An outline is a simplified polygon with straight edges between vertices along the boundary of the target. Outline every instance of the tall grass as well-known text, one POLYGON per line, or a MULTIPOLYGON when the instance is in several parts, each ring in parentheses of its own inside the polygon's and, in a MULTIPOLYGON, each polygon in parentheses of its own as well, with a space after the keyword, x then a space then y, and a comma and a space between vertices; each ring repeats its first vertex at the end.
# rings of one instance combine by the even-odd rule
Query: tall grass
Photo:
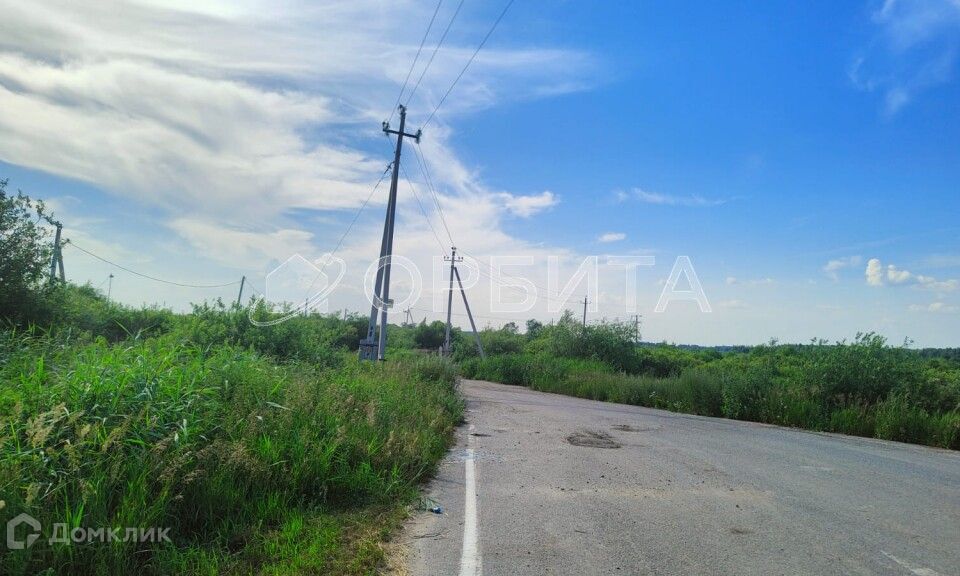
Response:
POLYGON ((665 376, 619 372, 600 360, 557 357, 541 352, 466 359, 460 363, 465 376, 530 387, 539 390, 598 400, 652 407, 695 414, 736 419, 960 449, 960 367, 953 364, 925 360, 913 351, 889 346, 878 337, 866 333, 849 343, 759 347, 746 354, 731 354, 708 361, 694 361, 679 370, 653 371, 665 376))
POLYGON ((2 515, 8 518, 25 511, 39 520, 48 532, 29 550, 6 552, 0 559, 0 574, 28 574, 46 570, 63 574, 178 573, 368 573, 381 560, 371 522, 397 523, 397 504, 410 500, 417 484, 442 457, 463 409, 454 389, 456 373, 451 365, 431 357, 390 364, 359 364, 351 357, 343 357, 336 368, 302 362, 282 365, 252 350, 234 345, 201 345, 176 334, 114 343, 65 331, 50 335, 35 331, 0 333, 0 495, 5 504, 2 515), (49 544, 46 540, 56 522, 72 527, 168 527, 172 543, 49 544))

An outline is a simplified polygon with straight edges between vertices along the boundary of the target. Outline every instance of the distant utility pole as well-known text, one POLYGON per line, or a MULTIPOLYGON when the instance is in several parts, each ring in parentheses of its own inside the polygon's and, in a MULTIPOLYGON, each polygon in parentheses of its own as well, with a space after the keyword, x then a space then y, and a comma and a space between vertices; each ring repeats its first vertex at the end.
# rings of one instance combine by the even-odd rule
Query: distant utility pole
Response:
POLYGON ((405 310, 405 314, 404 325, 414 325, 415 323, 412 313, 412 309, 408 307, 405 310))
POLYGON ((444 260, 450 262, 450 270, 448 295, 446 327, 443 352, 445 356, 450 354, 450 345, 451 323, 453 285, 455 270, 455 264, 464 258, 456 256, 456 247, 451 247, 451 257, 444 257, 444 260))
POLYGON ((634 316, 635 331, 634 340, 635 344, 639 344, 641 340, 640 328, 642 315, 638 314, 634 316))
POLYGON ((485 355, 480 338, 466 295, 456 264, 463 261, 463 258, 456 256, 456 247, 451 247, 451 256, 443 258, 451 263, 450 272, 450 282, 448 296, 447 319, 444 345, 442 351, 443 355, 448 356, 451 352, 451 345, 450 341, 451 331, 452 297, 454 287, 453 282, 455 278, 459 287, 470 324, 474 335, 476 347, 481 358, 485 358, 485 355))
POLYGON ((111 301, 112 287, 112 281, 114 277, 115 276, 111 273, 110 272, 108 279, 108 293, 107 298, 108 302, 111 301))
POLYGON ((55 237, 51 262, 49 281, 51 284, 55 282, 57 275, 58 270, 60 282, 65 282, 64 266, 63 263, 61 238, 62 234, 62 223, 49 219, 47 220, 56 227, 55 237))
POLYGON ((399 130, 391 130, 388 122, 384 122, 382 126, 383 132, 387 134, 395 134, 397 138, 390 191, 386 214, 375 286, 375 292, 371 310, 366 338, 361 341, 359 347, 359 359, 364 360, 384 360, 387 343, 387 330, 388 310, 392 303, 389 296, 390 273, 393 248, 395 214, 401 151, 404 137, 412 138, 419 144, 421 131, 411 134, 404 132, 406 115, 406 109, 402 104, 399 108, 400 114, 399 130), (376 339, 377 317, 378 310, 380 314, 380 326, 379 339, 376 339))
POLYGON ((585 294, 585 297, 582 303, 584 307, 583 310, 583 327, 587 326, 586 325, 587 308, 588 302, 588 298, 585 294))
POLYGON ((465 307, 471 326, 475 338, 475 342, 479 355, 481 359, 485 358, 485 354, 482 345, 479 333, 476 327, 472 314, 459 273, 457 268, 455 266, 454 271, 461 293, 465 307))
POLYGON ((238 295, 237 302, 237 306, 240 306, 242 303, 242 296, 244 288, 245 282, 245 275, 242 276, 242 277, 238 295))

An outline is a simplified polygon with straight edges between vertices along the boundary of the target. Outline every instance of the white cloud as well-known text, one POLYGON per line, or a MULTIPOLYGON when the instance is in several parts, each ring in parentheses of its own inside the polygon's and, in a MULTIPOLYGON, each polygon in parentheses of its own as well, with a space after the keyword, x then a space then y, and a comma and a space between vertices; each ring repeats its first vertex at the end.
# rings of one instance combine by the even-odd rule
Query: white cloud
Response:
POLYGON ((767 285, 771 285, 775 283, 775 280, 769 277, 754 279, 741 279, 730 276, 725 279, 726 285, 747 285, 752 286, 767 285))
POLYGON ((914 273, 900 268, 895 265, 890 264, 884 269, 879 259, 873 258, 868 261, 865 273, 868 285, 881 286, 886 284, 897 285, 911 285, 917 288, 938 292, 950 292, 960 288, 960 280, 956 279, 939 280, 933 277, 914 273))
POLYGON ((875 286, 883 286, 883 271, 881 263, 879 259, 873 258, 868 261, 866 268, 865 274, 868 285, 875 286))
POLYGON ((548 190, 536 195, 514 195, 507 193, 502 193, 499 195, 503 200, 504 204, 508 211, 517 216, 526 218, 556 205, 558 202, 557 196, 548 190))
POLYGON ((925 312, 941 314, 952 314, 960 312, 960 306, 953 305, 938 301, 928 304, 930 305, 924 305, 914 304, 909 306, 909 310, 917 312, 925 312))
MULTIPOLYGON (((407 24, 429 18, 429 7, 409 3, 387 4, 374 0, 345 3, 276 3, 259 1, 173 4, 151 0, 125 4, 122 10, 112 3, 27 2, 5 6, 0 52, 0 160, 90 183, 126 198, 162 208, 174 220, 182 217, 215 219, 237 228, 284 228, 283 214, 298 208, 327 210, 356 207, 364 200, 389 158, 380 144, 379 120, 388 114, 423 31, 407 24)), ((589 53, 545 47, 500 49, 487 45, 423 137, 434 157, 448 155, 443 119, 511 99, 584 88, 584 72, 595 66, 589 53)), ((411 105, 411 123, 421 122, 473 51, 475 35, 454 31, 440 51, 411 105)), ((524 217, 553 204, 552 193, 505 198, 508 209, 524 217)), ((445 194, 464 194, 465 181, 448 181, 437 175, 445 194)), ((471 192, 488 194, 470 173, 471 192)))
POLYGON ((642 202, 657 205, 673 206, 702 207, 715 206, 724 204, 728 201, 724 199, 708 199, 697 195, 685 196, 678 196, 646 191, 636 187, 632 192, 633 197, 642 202))
POLYGON ((902 284, 910 281, 914 276, 908 271, 898 269, 895 265, 891 264, 887 266, 887 280, 892 284, 902 284))
POLYGON ((848 75, 855 86, 867 92, 878 91, 882 93, 885 114, 894 115, 923 92, 950 81, 955 71, 958 52, 955 39, 960 27, 960 3, 956 0, 886 0, 880 9, 873 14, 873 21, 876 27, 876 35, 867 48, 855 59, 848 75))
POLYGON ((277 229, 265 232, 234 229, 219 225, 213 222, 191 218, 179 218, 169 223, 170 227, 186 240, 197 254, 240 269, 249 268, 250 262, 276 262, 287 258, 292 254, 310 255, 314 250, 311 244, 313 234, 299 229, 277 229))
POLYGON ((862 259, 859 255, 830 260, 822 269, 823 273, 836 282, 839 278, 839 272, 846 268, 857 266, 861 263, 862 259))
POLYGON ((626 233, 608 232, 598 237, 597 241, 603 243, 610 243, 622 241, 626 238, 626 233))

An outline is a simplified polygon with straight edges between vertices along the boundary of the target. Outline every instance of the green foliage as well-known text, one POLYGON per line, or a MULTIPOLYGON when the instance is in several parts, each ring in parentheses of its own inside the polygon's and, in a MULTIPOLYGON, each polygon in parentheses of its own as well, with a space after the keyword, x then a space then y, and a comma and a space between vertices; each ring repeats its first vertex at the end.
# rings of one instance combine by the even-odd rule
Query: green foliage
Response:
POLYGON ((52 251, 49 231, 38 223, 45 215, 43 202, 35 202, 21 192, 11 196, 6 190, 8 180, 0 180, 0 317, 19 324, 30 322, 43 315, 45 311, 43 304, 44 278, 50 262, 52 251))
MULTIPOLYGON (((304 553, 325 552, 304 565, 304 573, 368 573, 382 557, 373 552, 355 568, 332 563, 344 561, 343 547, 354 545, 342 516, 360 510, 362 530, 377 518, 376 507, 394 507, 412 496, 415 483, 429 473, 443 455, 463 407, 454 390, 456 371, 450 363, 429 357, 401 363, 359 363, 350 357, 337 370, 302 362, 280 366, 246 347, 189 342, 176 333, 117 344, 68 331, 47 334, 36 330, 0 332, 0 493, 5 497, 4 518, 27 511, 49 528, 59 521, 84 527, 169 526, 172 545, 130 543, 74 546, 50 545, 43 538, 27 551, 6 553, 0 560, 3 574, 27 574, 50 568, 55 574, 245 572, 248 566, 288 559, 287 565, 302 562, 304 553)), ((364 557, 362 549, 350 549, 351 562, 364 557)))
POLYGON ((699 414, 956 448, 960 434, 960 368, 949 358, 921 354, 903 347, 892 347, 876 334, 859 334, 852 342, 757 346, 749 350, 723 353, 713 350, 690 350, 664 345, 628 348, 630 334, 622 325, 604 324, 584 329, 568 314, 556 325, 539 328, 536 336, 521 351, 459 361, 465 377, 484 379, 603 401, 618 402, 699 414))
MULTIPOLYGON (((176 333, 189 342, 204 347, 213 347, 223 343, 257 351, 281 361, 294 361, 316 364, 322 366, 335 366, 342 359, 336 350, 355 350, 360 338, 357 321, 350 319, 344 323, 335 316, 325 316, 314 314, 304 317, 298 316, 272 326, 257 326, 251 323, 247 311, 235 305, 228 307, 220 299, 213 303, 194 304, 192 313, 179 318, 176 333)), ((260 303, 252 315, 256 320, 269 320, 274 316, 260 303)))
POLYGON ((445 340, 446 324, 438 320, 428 324, 423 320, 415 329, 413 333, 413 341, 415 346, 420 349, 431 350, 437 350, 444 344, 445 340))
POLYGON ((102 336, 113 343, 128 338, 139 338, 155 336, 168 332, 173 326, 175 318, 172 312, 154 307, 137 309, 110 302, 100 293, 90 285, 78 286, 69 283, 55 285, 47 292, 45 305, 48 311, 49 325, 58 326, 66 326, 98 336, 102 336))

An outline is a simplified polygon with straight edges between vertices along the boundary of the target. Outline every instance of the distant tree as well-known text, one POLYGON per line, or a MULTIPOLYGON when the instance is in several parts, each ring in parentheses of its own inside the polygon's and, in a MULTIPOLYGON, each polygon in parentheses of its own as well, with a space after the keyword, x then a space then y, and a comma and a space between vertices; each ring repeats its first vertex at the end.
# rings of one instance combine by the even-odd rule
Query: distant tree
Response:
POLYGON ((519 329, 516 323, 511 321, 504 324, 501 330, 507 333, 513 334, 517 334, 519 329))
POLYGON ((8 180, 0 180, 0 318, 20 322, 32 319, 39 304, 42 291, 44 274, 50 260, 52 248, 50 244, 49 231, 40 224, 40 220, 46 217, 42 201, 33 201, 19 190, 15 196, 6 192, 8 180))
POLYGON ((526 322, 526 335, 528 339, 533 339, 538 337, 540 333, 543 328, 543 324, 539 321, 535 319, 528 319, 526 322))
POLYGON ((433 350, 438 348, 444 343, 446 324, 438 320, 428 324, 423 320, 414 331, 414 342, 417 347, 423 349, 429 349, 433 350))

